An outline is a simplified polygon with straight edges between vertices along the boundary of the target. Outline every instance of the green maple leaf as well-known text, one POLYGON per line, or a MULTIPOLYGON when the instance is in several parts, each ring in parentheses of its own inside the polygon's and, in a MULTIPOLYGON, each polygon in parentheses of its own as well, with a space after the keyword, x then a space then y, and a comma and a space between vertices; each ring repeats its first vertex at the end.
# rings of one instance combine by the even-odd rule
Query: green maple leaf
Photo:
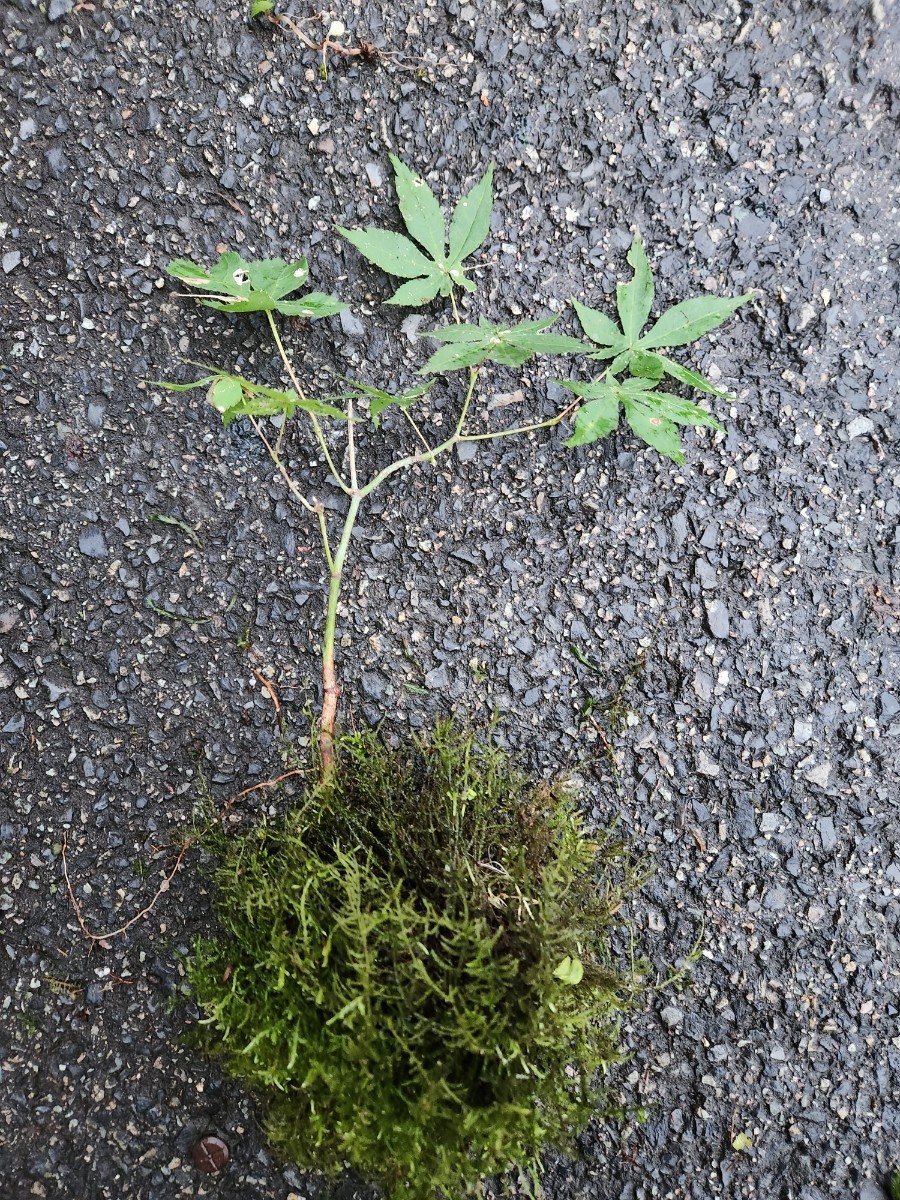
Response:
POLYGON ((306 258, 293 261, 270 259, 247 262, 236 252, 229 251, 220 255, 218 261, 208 270, 189 260, 173 259, 166 267, 167 272, 191 288, 205 294, 194 297, 201 303, 216 310, 236 313, 259 312, 278 312, 284 315, 315 319, 336 314, 347 306, 335 298, 321 293, 310 293, 297 300, 285 300, 287 296, 301 288, 308 278, 309 272, 306 258))
POLYGON ((415 307, 428 303, 439 294, 448 296, 456 286, 470 292, 476 289, 466 276, 463 261, 482 245, 490 230, 493 166, 489 166, 479 182, 456 204, 449 223, 449 238, 444 214, 430 187, 395 156, 391 155, 399 208, 409 236, 372 227, 362 230, 337 226, 338 232, 359 250, 361 254, 387 273, 408 281, 400 286, 385 303, 415 307))

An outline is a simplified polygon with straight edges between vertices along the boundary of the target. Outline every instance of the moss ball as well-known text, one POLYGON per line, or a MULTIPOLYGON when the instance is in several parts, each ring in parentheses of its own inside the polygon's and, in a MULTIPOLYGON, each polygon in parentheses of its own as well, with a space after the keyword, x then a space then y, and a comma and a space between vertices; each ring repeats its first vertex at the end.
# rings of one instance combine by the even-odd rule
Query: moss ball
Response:
POLYGON ((637 986, 633 977, 610 966, 607 940, 624 892, 633 881, 627 859, 611 837, 585 836, 574 794, 565 783, 530 783, 497 748, 444 724, 428 737, 393 750, 371 732, 342 736, 337 743, 337 769, 332 779, 310 789, 298 810, 280 822, 214 838, 216 903, 222 936, 197 943, 187 972, 203 1016, 203 1042, 231 1071, 261 1093, 270 1140, 286 1159, 336 1176, 348 1165, 392 1200, 465 1196, 483 1179, 517 1166, 534 1171, 544 1145, 566 1149, 591 1117, 611 1105, 601 1077, 617 1057, 618 1017, 637 986))

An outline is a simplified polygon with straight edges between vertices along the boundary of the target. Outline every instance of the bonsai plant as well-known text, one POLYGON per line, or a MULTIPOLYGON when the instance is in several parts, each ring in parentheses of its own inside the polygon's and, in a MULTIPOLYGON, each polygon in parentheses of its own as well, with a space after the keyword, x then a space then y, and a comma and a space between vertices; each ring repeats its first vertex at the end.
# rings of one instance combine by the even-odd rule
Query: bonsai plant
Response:
POLYGON ((262 313, 286 378, 276 389, 217 366, 172 390, 202 387, 225 424, 243 418, 252 424, 286 488, 318 528, 328 585, 322 640, 321 705, 317 725, 318 780, 286 820, 234 835, 217 826, 211 841, 223 938, 198 942, 188 973, 204 1016, 205 1044, 266 1097, 269 1133, 286 1154, 335 1174, 346 1163, 382 1185, 391 1200, 461 1194, 514 1163, 535 1165, 545 1142, 564 1146, 605 1101, 596 1075, 616 1061, 617 1020, 639 981, 633 969, 615 970, 605 938, 635 871, 611 838, 590 839, 580 825, 575 795, 563 783, 533 784, 489 742, 446 724, 392 751, 372 732, 342 734, 337 724, 340 687, 334 650, 338 604, 355 521, 369 496, 411 467, 435 463, 463 443, 516 436, 572 422, 566 446, 583 446, 614 431, 622 414, 633 433, 670 459, 684 462, 677 426, 721 427, 711 412, 665 388, 665 378, 721 398, 711 382, 668 355, 725 321, 749 297, 689 299, 667 310, 646 329, 655 294, 643 243, 635 237, 627 256, 634 277, 616 288, 616 320, 576 300, 572 305, 586 340, 551 330, 558 316, 515 323, 469 318, 459 298, 476 292, 469 261, 488 236, 493 197, 490 167, 446 220, 433 191, 401 162, 392 157, 403 232, 337 229, 365 257, 401 283, 385 303, 418 307, 445 296, 452 318, 421 335, 439 343, 419 369, 420 381, 399 394, 350 378, 337 393, 313 396, 281 333, 280 317, 319 319, 340 312, 342 301, 316 291, 290 299, 309 277, 306 259, 248 261, 229 251, 208 269, 180 258, 167 267, 201 304, 226 313, 262 313), (592 378, 557 380, 574 398, 552 416, 491 429, 473 419, 480 380, 494 365, 516 368, 539 355, 576 355, 596 369, 592 378), (292 475, 288 461, 288 428, 302 418, 346 504, 339 517, 292 475), (457 414, 448 434, 432 440, 417 415, 433 387, 454 387, 461 373, 457 414), (383 465, 372 446, 382 422, 395 414, 410 427, 411 450, 383 465), (345 454, 336 455, 331 430, 343 435, 345 454), (360 461, 371 453, 378 461, 366 475, 360 461))

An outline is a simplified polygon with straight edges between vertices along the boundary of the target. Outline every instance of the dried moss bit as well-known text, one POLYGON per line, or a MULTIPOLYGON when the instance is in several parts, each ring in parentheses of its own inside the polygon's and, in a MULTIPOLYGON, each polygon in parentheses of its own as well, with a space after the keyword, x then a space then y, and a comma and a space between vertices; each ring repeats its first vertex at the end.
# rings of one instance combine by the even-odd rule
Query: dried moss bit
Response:
POLYGON ((623 893, 635 881, 617 843, 584 836, 571 790, 561 784, 534 786, 516 773, 502 753, 444 725, 426 739, 394 752, 368 732, 338 739, 336 775, 309 792, 302 808, 284 823, 232 838, 218 835, 218 911, 225 936, 198 944, 188 973, 205 1016, 205 1040, 234 1073, 264 1092, 269 1134, 286 1158, 337 1175, 348 1162, 361 1177, 380 1183, 389 1200, 423 1200, 471 1193, 480 1180, 516 1165, 536 1170, 538 1152, 549 1143, 565 1149, 592 1116, 611 1107, 596 1078, 617 1060, 618 1015, 637 987, 634 979, 611 970, 605 941, 623 893))

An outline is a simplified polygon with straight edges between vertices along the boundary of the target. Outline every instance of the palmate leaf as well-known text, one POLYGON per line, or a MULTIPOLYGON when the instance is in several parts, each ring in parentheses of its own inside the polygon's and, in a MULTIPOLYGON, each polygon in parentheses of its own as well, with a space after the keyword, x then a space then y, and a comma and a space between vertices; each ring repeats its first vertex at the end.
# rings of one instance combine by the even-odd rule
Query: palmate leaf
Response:
POLYGON ((635 237, 626 259, 635 273, 630 283, 617 285, 616 306, 621 326, 604 314, 573 299, 573 305, 584 332, 597 348, 589 354, 594 359, 609 362, 603 379, 585 385, 569 381, 558 381, 587 401, 576 415, 574 431, 567 445, 584 445, 610 432, 617 424, 620 403, 635 434, 678 463, 684 462, 677 425, 698 425, 721 429, 721 425, 702 408, 671 393, 655 390, 664 375, 695 389, 726 399, 727 395, 700 374, 659 353, 659 349, 688 344, 718 326, 751 297, 750 293, 734 298, 698 297, 679 303, 661 315, 646 334, 640 336, 652 308, 654 293, 652 274, 641 242, 635 237), (616 377, 628 373, 621 383, 616 377))
POLYGON ((492 166, 488 168, 481 180, 456 205, 450 223, 450 245, 447 251, 445 217, 430 187, 398 158, 391 154, 399 209, 409 236, 372 227, 356 231, 336 225, 338 232, 355 246, 363 256, 388 273, 410 281, 401 285, 385 303, 419 308, 439 295, 449 296, 455 286, 472 293, 476 286, 466 278, 463 261, 483 243, 489 232, 492 201, 492 166))
POLYGON ((686 300, 672 307, 662 314, 646 335, 637 343, 644 348, 672 347, 689 344, 724 322, 736 309, 752 298, 752 292, 735 298, 699 297, 686 300))
POLYGON ((591 341, 609 351, 609 358, 627 348, 628 343, 621 329, 606 315, 582 304, 573 297, 572 302, 584 331, 591 341))
POLYGON ((634 433, 644 441, 666 457, 680 465, 685 461, 676 424, 670 420, 634 401, 630 400, 625 402, 625 412, 626 418, 634 433))
POLYGON ((469 193, 457 202, 450 223, 450 259, 459 264, 483 244, 490 230, 490 217, 493 203, 492 194, 493 164, 489 164, 486 172, 469 193))
POLYGON ((558 354, 585 351, 585 345, 577 339, 562 335, 544 332, 559 318, 554 316, 542 321, 523 322, 510 328, 483 321, 478 326, 462 324, 421 334, 444 343, 420 370, 419 374, 431 374, 473 366, 486 361, 509 366, 520 366, 536 353, 558 354))
POLYGON ((448 286, 447 275, 435 269, 429 275, 419 278, 415 278, 401 285, 385 303, 387 304, 417 307, 429 302, 437 296, 439 292, 444 292, 445 288, 452 287, 452 282, 448 286))
POLYGON ((210 373, 191 383, 179 384, 166 381, 150 381, 169 391, 186 391, 207 386, 207 400, 221 415, 226 426, 239 416, 265 417, 281 414, 287 419, 298 409, 319 416, 325 416, 340 420, 347 420, 347 414, 326 402, 310 397, 298 397, 294 390, 285 391, 260 385, 239 376, 203 366, 210 373))
POLYGON ((571 447, 588 444, 607 435, 617 427, 619 419, 619 396, 615 387, 608 383, 602 382, 598 384, 572 385, 571 390, 586 398, 587 402, 580 407, 576 415, 573 433, 565 444, 571 447))
POLYGON ((598 360, 611 360, 608 373, 615 375, 627 370, 632 374, 664 373, 688 385, 722 397, 727 396, 698 373, 690 370, 662 355, 650 353, 657 349, 689 344, 718 326, 751 297, 751 292, 735 298, 699 297, 679 303, 662 314, 648 332, 641 337, 641 330, 649 317, 654 295, 652 274, 641 242, 635 237, 626 259, 635 271, 630 283, 617 285, 616 302, 621 328, 605 314, 572 300, 584 332, 597 347, 590 356, 598 360))
POLYGON ((353 230, 336 226, 339 233, 349 241, 368 259, 387 273, 404 278, 413 278, 430 274, 433 265, 408 238, 401 234, 375 228, 353 230))
POLYGON ((167 272, 188 286, 206 294, 194 297, 202 304, 218 311, 239 313, 275 311, 285 315, 315 318, 333 315, 347 306, 335 298, 321 293, 311 293, 299 300, 288 301, 283 298, 298 290, 306 282, 309 272, 306 259, 291 261, 268 259, 248 262, 235 252, 229 251, 220 255, 218 261, 208 270, 186 259, 173 259, 166 267, 167 272))
POLYGON ((720 423, 708 412, 682 397, 656 390, 657 380, 650 377, 633 377, 620 382, 608 376, 589 382, 557 380, 559 384, 586 400, 576 413, 573 433, 565 444, 572 447, 588 444, 612 432, 618 425, 620 405, 624 408, 626 419, 634 432, 643 440, 680 465, 684 460, 677 425, 691 425, 722 429, 720 423))

